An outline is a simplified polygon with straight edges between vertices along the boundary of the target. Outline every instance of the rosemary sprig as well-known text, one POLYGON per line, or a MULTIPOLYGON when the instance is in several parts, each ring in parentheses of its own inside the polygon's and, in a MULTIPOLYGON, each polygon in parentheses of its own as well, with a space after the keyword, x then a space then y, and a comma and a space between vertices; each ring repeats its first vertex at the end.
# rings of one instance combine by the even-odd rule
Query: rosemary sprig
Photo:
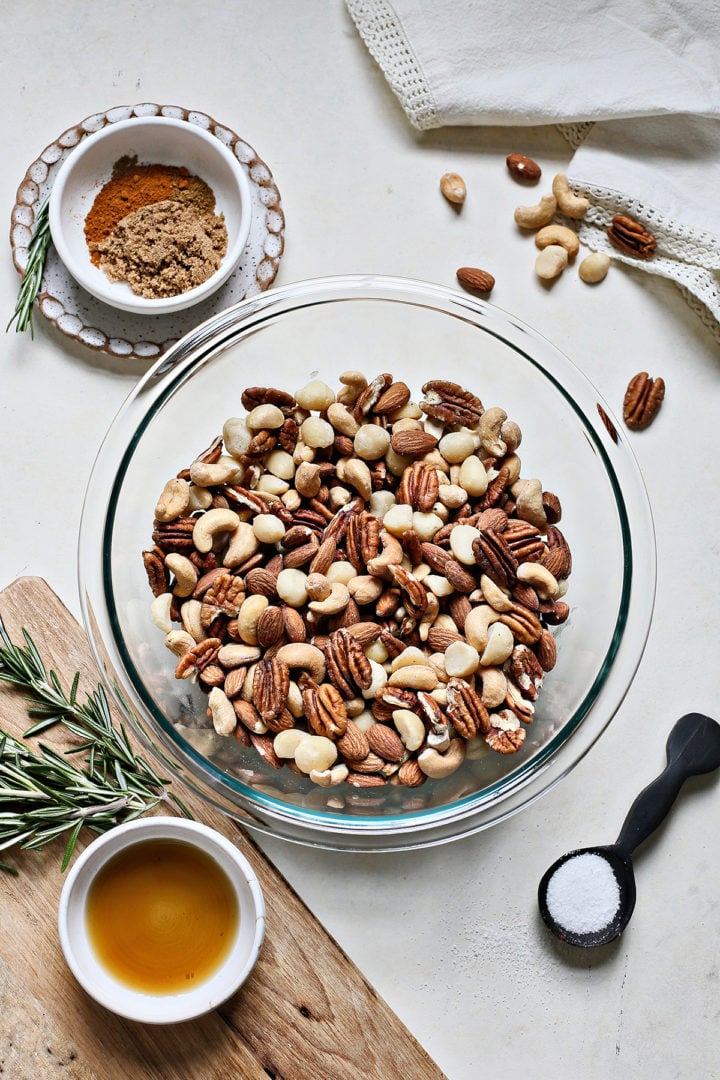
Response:
POLYGON ((15 322, 16 332, 24 332, 29 327, 32 339, 34 336, 33 313, 34 302, 40 290, 48 250, 51 240, 49 225, 49 194, 43 201, 38 209, 28 249, 27 263, 23 274, 13 315, 7 324, 6 333, 15 322))
MULTIPOLYGON (((24 645, 13 644, 0 618, 0 680, 28 691, 28 714, 37 720, 24 734, 25 738, 38 734, 59 723, 80 741, 63 754, 40 742, 37 754, 0 728, 0 852, 16 844, 23 848, 38 849, 62 834, 68 834, 61 870, 66 870, 83 825, 98 833, 145 813, 163 801, 172 801, 186 816, 190 816, 185 806, 168 788, 170 781, 160 777, 146 760, 134 752, 124 726, 114 727, 106 694, 100 683, 81 704, 77 698, 79 672, 75 674, 69 694, 64 691, 56 673, 47 669, 29 633, 23 629, 24 645), (79 767, 67 760, 70 755, 86 755, 79 767)), ((12 869, 1 863, 1 869, 12 869)))

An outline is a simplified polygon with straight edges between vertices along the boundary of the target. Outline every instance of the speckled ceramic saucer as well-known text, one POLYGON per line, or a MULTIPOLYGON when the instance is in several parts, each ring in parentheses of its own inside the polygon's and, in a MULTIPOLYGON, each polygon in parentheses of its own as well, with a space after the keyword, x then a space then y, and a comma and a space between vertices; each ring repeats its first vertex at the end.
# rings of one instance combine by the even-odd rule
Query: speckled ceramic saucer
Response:
POLYGON ((125 358, 156 359, 176 340, 215 313, 269 287, 275 279, 283 250, 285 221, 279 192, 269 169, 247 142, 206 114, 177 107, 143 103, 94 114, 59 135, 29 167, 19 187, 12 213, 10 237, 14 263, 20 275, 24 272, 29 244, 37 210, 52 187, 61 163, 84 138, 112 123, 137 117, 163 115, 201 126, 226 145, 246 169, 250 183, 253 211, 250 233, 242 261, 225 285, 205 301, 191 308, 151 319, 117 310, 92 297, 75 282, 50 245, 38 301, 38 311, 62 333, 92 349, 125 358))

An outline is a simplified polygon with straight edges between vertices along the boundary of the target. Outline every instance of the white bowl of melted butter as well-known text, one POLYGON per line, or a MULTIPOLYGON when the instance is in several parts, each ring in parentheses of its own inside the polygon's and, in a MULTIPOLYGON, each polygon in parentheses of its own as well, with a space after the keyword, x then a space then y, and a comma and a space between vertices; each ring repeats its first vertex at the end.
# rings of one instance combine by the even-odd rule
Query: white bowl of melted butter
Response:
POLYGON ((59 905, 59 932, 61 945, 69 967, 84 990, 104 1007, 130 1020, 158 1024, 182 1022, 211 1011, 237 991, 252 970, 264 939, 265 907, 260 885, 249 862, 227 838, 201 823, 177 817, 153 817, 122 824, 92 843, 75 862, 64 884, 59 905))

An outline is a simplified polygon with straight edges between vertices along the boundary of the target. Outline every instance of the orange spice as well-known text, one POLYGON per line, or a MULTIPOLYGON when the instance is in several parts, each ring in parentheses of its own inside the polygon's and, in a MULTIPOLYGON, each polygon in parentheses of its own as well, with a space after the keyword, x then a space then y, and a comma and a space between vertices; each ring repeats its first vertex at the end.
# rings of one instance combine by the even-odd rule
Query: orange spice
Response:
POLYGON ((214 209, 214 197, 212 191, 204 181, 190 173, 184 166, 172 166, 156 164, 138 164, 137 159, 125 157, 116 163, 111 178, 98 193, 85 221, 84 230, 93 263, 98 266, 101 258, 96 246, 109 237, 122 219, 146 206, 169 199, 180 202, 190 202, 201 211, 212 213, 214 209))

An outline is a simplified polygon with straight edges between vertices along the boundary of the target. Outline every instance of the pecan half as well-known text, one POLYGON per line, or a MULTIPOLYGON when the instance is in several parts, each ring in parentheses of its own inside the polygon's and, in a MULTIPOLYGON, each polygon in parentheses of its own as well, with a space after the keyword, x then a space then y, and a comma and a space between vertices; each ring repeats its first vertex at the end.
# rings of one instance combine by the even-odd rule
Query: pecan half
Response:
POLYGON ((253 680, 253 700, 259 714, 268 725, 279 717, 286 706, 289 692, 290 674, 288 666, 284 661, 275 656, 270 659, 262 659, 256 664, 253 680))
POLYGON ((400 565, 390 565, 389 570, 393 580, 401 591, 405 608, 409 615, 416 619, 421 617, 427 608, 428 604, 428 595, 422 583, 410 572, 400 565))
POLYGON ((189 648, 180 658, 176 666, 175 673, 176 678, 181 679, 187 678, 196 672, 201 673, 206 666, 213 664, 216 659, 222 643, 218 638, 210 637, 189 648))
POLYGON ((648 259, 654 254, 657 245, 655 237, 644 228, 640 223, 625 215, 615 215, 607 231, 608 237, 614 246, 626 253, 631 254, 643 259, 648 259))
POLYGON ((167 554, 172 552, 187 553, 194 549, 193 532, 196 522, 193 517, 185 517, 166 523, 155 520, 152 538, 155 545, 167 554))
POLYGON ((517 752, 522 746, 525 740, 525 731, 522 727, 512 730, 507 730, 491 727, 489 732, 485 737, 486 741, 492 750, 505 755, 517 752))
POLYGON ((488 528, 473 540, 472 551, 480 571, 488 576, 500 587, 506 589, 515 581, 518 567, 518 562, 506 540, 504 534, 499 534, 488 528))
POLYGON ((268 387, 249 387, 242 393, 241 400, 243 407, 249 412, 260 405, 269 404, 275 405, 285 413, 292 412, 297 406, 295 399, 291 394, 276 388, 268 387))
POLYGON ((631 430, 640 430, 648 427, 657 414, 662 404, 665 393, 665 381, 660 377, 653 380, 646 372, 640 372, 630 380, 624 397, 623 410, 623 417, 626 424, 631 430))
POLYGON ((447 685, 447 716, 461 736, 466 739, 470 739, 479 733, 484 735, 488 733, 491 727, 488 711, 477 692, 463 679, 451 678, 447 685))
POLYGON ((346 730, 348 720, 345 703, 336 687, 328 683, 324 683, 319 686, 306 683, 302 695, 304 710, 309 724, 315 733, 331 739, 335 739, 343 735, 346 730))
POLYGON ((422 512, 430 512, 437 501, 439 490, 439 484, 436 467, 429 462, 417 461, 404 468, 396 495, 397 502, 411 505, 415 509, 422 512))
POLYGON ((549 526, 547 532, 548 549, 540 560, 543 566, 558 580, 566 578, 570 575, 572 568, 572 557, 569 545, 560 530, 555 526, 549 526))
POLYGON ((344 628, 331 633, 324 650, 328 676, 346 700, 355 697, 358 691, 366 690, 372 682, 372 669, 362 647, 349 630, 344 628))
POLYGON ((142 552, 142 556, 149 584, 153 595, 157 597, 164 593, 169 591, 170 576, 165 564, 163 555, 156 550, 147 550, 142 552))
POLYGON ((536 614, 522 605, 513 603, 511 610, 499 614, 499 620, 508 626, 519 643, 531 645, 540 639, 543 629, 541 622, 536 614))
POLYGON ((523 697, 531 701, 537 700, 538 694, 544 678, 544 670, 537 656, 531 649, 524 645, 518 645, 513 650, 507 664, 507 671, 523 697))
POLYGON ((245 598, 245 588, 243 579, 226 572, 216 576, 202 598, 200 614, 202 627, 207 630, 219 616, 223 615, 229 618, 236 617, 245 598))
POLYGON ((430 380, 423 385, 422 391, 425 396, 419 406, 428 416, 446 423, 474 427, 482 416, 484 408, 479 398, 456 383, 442 380, 430 380))

